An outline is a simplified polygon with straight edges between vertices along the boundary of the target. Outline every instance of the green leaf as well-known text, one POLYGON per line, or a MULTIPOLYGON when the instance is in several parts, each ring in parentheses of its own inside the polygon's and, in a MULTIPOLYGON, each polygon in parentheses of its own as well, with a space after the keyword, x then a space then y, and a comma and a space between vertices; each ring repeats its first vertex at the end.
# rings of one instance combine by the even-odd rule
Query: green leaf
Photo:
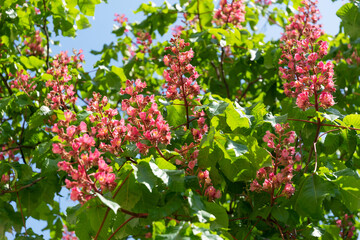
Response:
MULTIPOLYGON (((148 162, 146 162, 142 161, 135 166, 136 165, 132 165, 132 167, 134 170, 134 175, 136 180, 140 183, 146 186, 146 187, 151 193, 157 182, 157 176, 156 178, 151 168, 150 167, 148 162)), ((160 170, 156 173, 158 173, 163 170, 157 169, 160 170)))
POLYGON ((27 69, 34 70, 40 69, 43 65, 44 67, 45 62, 34 56, 27 57, 25 56, 21 56, 20 59, 20 61, 27 69))
POLYGON ((96 196, 98 196, 101 201, 102 202, 111 209, 113 210, 116 215, 117 211, 120 207, 121 206, 117 203, 107 199, 102 195, 96 192, 96 196))
POLYGON ((327 135, 324 142, 324 153, 331 155, 331 154, 335 153, 338 148, 340 145, 341 140, 341 136, 336 134, 327 134, 327 135))
POLYGON ((246 115, 243 110, 237 107, 232 106, 234 105, 229 105, 226 109, 225 113, 226 115, 226 122, 231 129, 233 131, 238 128, 249 128, 251 123, 250 119, 249 121, 249 116, 246 115))
POLYGON ((274 116, 272 115, 274 114, 270 113, 265 116, 264 121, 267 122, 271 123, 271 124, 274 128, 276 124, 281 123, 285 123, 287 120, 287 116, 288 118, 287 114, 279 116, 274 116))
POLYGON ((0 113, 4 111, 9 105, 9 104, 13 98, 12 96, 8 97, 7 97, 0 99, 0 113))
POLYGON ((351 114, 344 117, 343 121, 348 127, 352 126, 356 128, 360 128, 360 115, 358 114, 351 114))
POLYGON ((289 218, 289 214, 287 210, 282 207, 278 206, 274 207, 273 207, 271 211, 272 216, 279 221, 284 222, 282 223, 287 223, 287 222, 289 218))
POLYGON ((49 118, 53 113, 53 111, 46 106, 42 106, 30 117, 29 124, 29 129, 33 129, 38 127, 42 125, 44 125, 44 120, 49 119, 49 118))
POLYGON ((184 170, 164 170, 169 177, 169 190, 175 192, 181 192, 185 191, 185 174, 184 170))
POLYGON ((359 177, 351 176, 341 176, 340 178, 333 182, 338 186, 341 193, 342 200, 346 207, 351 211, 358 211, 360 208, 360 184, 359 177))
POLYGON ((150 218, 155 220, 164 218, 165 217, 172 215, 175 212, 180 208, 182 207, 182 202, 180 198, 176 197, 173 198, 169 200, 171 201, 167 201, 165 205, 161 207, 157 207, 149 209, 149 216, 150 218))
POLYGON ((195 17, 193 16, 198 16, 200 20, 199 20, 198 24, 200 25, 201 23, 201 27, 198 28, 200 29, 206 27, 211 27, 212 15, 214 8, 214 4, 212 0, 203 0, 201 1, 191 1, 188 8, 187 9, 188 13, 192 13, 191 14, 190 16, 195 17))
POLYGON ((204 223, 209 221, 213 221, 217 218, 214 215, 204 210, 206 209, 204 204, 202 201, 200 196, 196 194, 195 194, 190 190, 189 189, 188 195, 189 195, 187 199, 193 216, 197 216, 197 217, 199 220, 199 222, 204 223))
POLYGON ((88 18, 83 15, 80 15, 80 17, 76 22, 76 26, 77 24, 78 29, 81 29, 79 30, 91 27, 91 23, 90 25, 88 18))
POLYGON ((310 217, 316 219, 321 219, 324 217, 322 203, 325 197, 333 194, 334 190, 334 185, 330 182, 324 180, 320 177, 316 175, 309 175, 302 181, 295 197, 295 210, 301 215, 305 217, 310 217))
POLYGON ((111 71, 115 73, 120 79, 122 82, 126 82, 127 78, 124 72, 124 70, 125 69, 121 68, 115 66, 112 66, 111 69, 111 71))
POLYGON ((206 211, 214 215, 216 219, 212 222, 211 223, 211 227, 212 229, 223 228, 228 228, 229 222, 228 215, 225 208, 221 206, 214 202, 205 202, 206 211))
POLYGON ((100 3, 102 1, 98 0, 78 0, 78 5, 80 9, 80 11, 84 14, 88 16, 94 16, 95 10, 95 5, 100 3))
POLYGON ((149 162, 150 169, 151 169, 153 174, 158 178, 162 180, 163 183, 167 186, 168 186, 170 181, 169 177, 166 172, 159 168, 155 163, 151 162, 149 162))
POLYGON ((356 39, 360 37, 360 20, 359 9, 355 4, 351 3, 345 3, 336 13, 336 14, 342 21, 341 23, 344 28, 345 33, 349 35, 352 39, 356 39))
POLYGON ((230 103, 228 103, 224 101, 218 100, 212 97, 211 93, 209 96, 210 103, 195 107, 194 110, 195 111, 206 108, 208 107, 209 111, 209 115, 211 118, 217 115, 221 114, 225 111, 229 104, 230 103))
POLYGON ((29 96, 23 92, 19 92, 15 95, 14 99, 14 103, 18 105, 20 107, 28 106, 29 105, 33 105, 33 102, 29 96))
POLYGON ((171 126, 175 126, 175 127, 183 124, 186 123, 186 111, 184 106, 178 104, 182 104, 182 102, 178 100, 175 100, 173 105, 166 106, 167 112, 168 113, 166 119, 171 126))
POLYGON ((240 144, 233 141, 229 139, 228 138, 226 146, 226 150, 234 150, 236 158, 237 157, 238 157, 248 152, 248 149, 246 145, 240 144))

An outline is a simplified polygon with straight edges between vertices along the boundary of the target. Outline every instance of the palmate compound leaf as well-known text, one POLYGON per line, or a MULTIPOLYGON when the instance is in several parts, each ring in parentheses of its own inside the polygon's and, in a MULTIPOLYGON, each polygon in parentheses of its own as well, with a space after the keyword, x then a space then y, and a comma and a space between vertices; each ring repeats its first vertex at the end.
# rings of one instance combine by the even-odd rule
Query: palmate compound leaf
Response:
POLYGON ((211 155, 218 160, 219 169, 231 182, 242 181, 248 181, 254 179, 257 170, 262 167, 269 164, 270 158, 269 154, 264 149, 259 147, 257 141, 254 137, 249 136, 245 137, 240 135, 230 134, 226 137, 221 134, 217 132, 214 138, 214 149, 211 155))

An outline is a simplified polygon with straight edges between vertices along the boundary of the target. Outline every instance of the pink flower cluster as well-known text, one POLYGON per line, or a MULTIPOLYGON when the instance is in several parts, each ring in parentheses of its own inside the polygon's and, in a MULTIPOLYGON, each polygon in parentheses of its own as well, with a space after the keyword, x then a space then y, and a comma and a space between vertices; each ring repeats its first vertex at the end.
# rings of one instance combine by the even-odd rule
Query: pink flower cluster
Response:
POLYGON ((75 236, 75 232, 73 231, 68 231, 68 229, 66 225, 63 225, 63 230, 62 239, 60 240, 77 240, 79 239, 75 236))
POLYGON ((225 24, 231 23, 232 24, 236 27, 238 28, 242 28, 241 23, 245 21, 245 5, 243 1, 244 0, 234 0, 230 3, 227 2, 227 0, 220 0, 220 8, 216 11, 214 16, 215 20, 214 21, 216 25, 221 26, 225 24))
POLYGON ((197 160, 199 151, 194 143, 190 143, 192 144, 182 146, 180 150, 176 149, 174 150, 180 154, 181 158, 177 158, 174 163, 179 167, 185 170, 186 175, 197 175, 199 182, 199 184, 202 190, 198 190, 199 193, 207 197, 210 202, 221 197, 221 191, 214 188, 208 170, 201 170, 197 168, 197 160))
MULTIPOLYGON (((16 72, 15 78, 11 83, 11 88, 15 88, 20 90, 28 94, 32 92, 36 87, 35 81, 30 81, 31 79, 27 72, 24 72, 24 70, 19 70, 21 71, 16 72)), ((11 74, 8 75, 12 76, 11 74)))
POLYGON ((288 198, 292 196, 295 191, 292 181, 294 171, 299 171, 301 167, 300 165, 294 170, 294 165, 301 160, 300 154, 295 152, 295 147, 291 146, 295 141, 295 131, 284 132, 289 128, 289 124, 281 125, 276 123, 275 130, 276 135, 267 131, 265 136, 263 137, 263 141, 266 142, 268 147, 274 150, 274 155, 272 155, 272 166, 259 169, 257 173, 256 178, 250 185, 250 191, 254 191, 258 192, 263 191, 268 192, 272 195, 273 199, 284 196, 288 198))
POLYGON ((204 195, 208 197, 209 201, 211 201, 217 199, 221 197, 221 191, 214 188, 211 181, 208 170, 202 171, 200 170, 197 175, 199 180, 200 187, 204 187, 202 188, 205 189, 204 195))
POLYGON ((24 40, 24 44, 27 48, 25 50, 26 54, 29 55, 34 56, 38 56, 42 57, 44 54, 44 49, 41 44, 42 43, 42 39, 40 35, 40 31, 38 29, 35 33, 35 35, 31 37, 26 37, 26 40, 24 40))
POLYGON ((184 31, 185 29, 186 28, 180 25, 176 25, 174 28, 173 26, 171 30, 174 32, 171 34, 175 35, 179 35, 180 36, 183 30, 184 31))
POLYGON ((83 57, 81 49, 77 54, 74 49, 74 56, 70 57, 68 56, 67 52, 62 52, 56 56, 51 64, 51 68, 47 69, 47 73, 53 76, 53 79, 48 80, 46 83, 46 87, 48 87, 52 90, 47 94, 48 103, 52 109, 57 109, 61 107, 67 110, 67 104, 74 104, 77 99, 76 95, 75 97, 76 91, 73 84, 67 84, 73 77, 68 68, 81 68, 81 64, 84 60, 84 55, 83 57))
POLYGON ((290 24, 286 27, 286 31, 281 38, 282 43, 280 45, 282 52, 281 58, 278 63, 286 67, 280 67, 281 78, 285 81, 284 85, 285 93, 287 96, 296 98, 296 103, 298 107, 304 110, 310 107, 314 107, 317 111, 320 107, 329 108, 335 104, 332 94, 335 90, 333 80, 334 72, 332 63, 320 61, 327 53, 328 45, 326 41, 318 40, 324 33, 320 28, 321 26, 316 24, 320 17, 319 12, 316 6, 317 1, 311 0, 302 0, 303 7, 299 7, 299 14, 289 18, 290 24))
MULTIPOLYGON (((190 45, 176 35, 169 42, 173 45, 164 49, 167 50, 171 50, 172 54, 165 55, 163 60, 165 65, 171 68, 165 70, 163 75, 167 82, 165 85, 166 93, 166 97, 172 100, 176 99, 183 100, 187 115, 190 107, 191 109, 193 119, 197 119, 197 127, 191 127, 188 122, 187 122, 194 139, 193 143, 183 145, 180 150, 176 149, 174 150, 179 153, 180 157, 175 160, 175 164, 180 168, 184 168, 187 175, 196 175, 199 170, 198 177, 200 185, 203 186, 203 194, 208 197, 209 201, 219 198, 221 194, 220 190, 216 190, 212 185, 208 172, 205 169, 206 177, 204 177, 201 170, 197 168, 197 160, 199 152, 198 145, 206 132, 208 131, 208 127, 205 122, 205 115, 204 111, 194 111, 194 107, 189 105, 189 102, 193 99, 197 97, 200 92, 200 88, 196 81, 199 76, 195 69, 195 67, 190 64, 190 62, 194 55, 194 53, 191 48, 189 51, 184 51, 185 47, 190 45)), ((200 105, 200 100, 196 99, 194 102, 200 105)))
POLYGON ((352 220, 353 219, 353 215, 351 215, 345 214, 343 220, 340 219, 336 220, 336 225, 339 229, 340 227, 340 236, 344 239, 350 239, 352 238, 354 234, 355 228, 354 224, 352 220))
POLYGON ((263 5, 265 5, 270 6, 272 4, 272 0, 256 0, 256 3, 263 5))
POLYGON ((145 53, 150 53, 150 47, 152 43, 152 39, 151 34, 150 34, 147 32, 137 32, 137 42, 135 42, 139 45, 143 47, 140 48, 140 52, 145 53))
POLYGON ((104 154, 109 153, 116 157, 120 157, 124 151, 122 147, 128 143, 135 143, 141 153, 146 153, 150 147, 154 147, 158 149, 158 144, 170 144, 171 136, 170 129, 168 125, 164 120, 156 104, 153 96, 145 96, 139 93, 143 91, 147 84, 136 79, 136 81, 127 81, 126 88, 121 90, 121 94, 127 94, 131 97, 122 101, 122 110, 127 113, 129 118, 118 120, 119 111, 108 107, 108 100, 106 96, 102 97, 99 93, 93 93, 93 97, 89 102, 87 110, 93 112, 89 117, 91 127, 82 121, 78 126, 70 124, 76 120, 76 115, 68 110, 64 112, 65 120, 61 120, 53 126, 52 131, 57 134, 61 143, 57 143, 53 144, 53 152, 60 155, 65 160, 58 163, 59 170, 66 171, 73 181, 66 180, 66 187, 71 189, 71 200, 79 200, 82 204, 93 197, 96 192, 101 193, 105 190, 111 190, 116 186, 115 177, 112 167, 108 165, 109 159, 104 159, 104 154))
POLYGON ((165 65, 171 68, 164 70, 163 75, 167 83, 166 83, 165 87, 167 91, 166 93, 166 97, 173 100, 176 99, 192 99, 200 93, 200 87, 197 83, 196 80, 199 76, 194 66, 191 65, 190 62, 194 56, 194 53, 192 49, 188 51, 183 51, 185 47, 189 46, 189 43, 185 43, 185 41, 177 36, 174 36, 174 38, 171 38, 170 43, 173 45, 164 49, 167 50, 171 50, 172 54, 168 54, 164 56, 163 60, 165 65), (187 74, 190 77, 186 77, 187 74))
MULTIPOLYGON (((114 21, 120 24, 120 25, 125 27, 127 25, 128 19, 129 18, 125 17, 125 14, 121 14, 121 15, 117 13, 115 13, 115 17, 114 21)), ((124 33, 125 31, 125 33, 129 31, 129 30, 125 28, 124 33)))
POLYGON ((73 181, 66 179, 65 181, 67 189, 71 189, 71 193, 70 197, 74 201, 78 200, 81 204, 92 198, 96 192, 100 193, 106 189, 112 189, 116 186, 115 179, 115 175, 112 169, 105 161, 101 155, 103 154, 95 147, 95 140, 93 136, 89 135, 87 123, 82 122, 77 126, 69 124, 76 120, 76 115, 69 111, 64 111, 65 120, 61 120, 53 126, 52 131, 58 134, 58 137, 61 143, 53 143, 53 152, 60 155, 63 160, 58 163, 59 170, 65 171, 70 176, 73 181), (97 166, 97 171, 94 170, 97 166))
POLYGON ((121 15, 117 13, 114 14, 116 18, 115 17, 114 21, 120 23, 118 24, 123 25, 123 23, 124 23, 128 22, 128 18, 125 17, 125 14, 121 14, 121 15))
POLYGON ((130 139, 131 141, 136 142, 136 145, 139 149, 140 153, 146 153, 148 149, 152 146, 157 148, 159 144, 163 144, 167 145, 170 144, 171 136, 170 128, 164 119, 155 102, 154 95, 146 96, 139 94, 146 86, 146 82, 141 82, 139 79, 134 82, 128 80, 126 84, 126 88, 121 90, 121 94, 127 94, 131 97, 122 101, 122 110, 127 112, 129 124, 128 126, 133 134, 130 139), (150 145, 146 144, 150 142, 150 145))

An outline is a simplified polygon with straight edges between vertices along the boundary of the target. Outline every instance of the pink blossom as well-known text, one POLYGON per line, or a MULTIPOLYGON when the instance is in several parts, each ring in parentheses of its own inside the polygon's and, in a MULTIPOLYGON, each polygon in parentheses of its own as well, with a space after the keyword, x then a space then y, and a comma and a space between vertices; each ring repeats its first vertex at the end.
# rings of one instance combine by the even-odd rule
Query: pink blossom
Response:
POLYGON ((53 150, 52 148, 53 153, 57 154, 61 154, 62 153, 62 149, 59 144, 53 144, 52 147, 53 145, 53 150))
POLYGON ((79 200, 79 198, 81 194, 81 192, 77 187, 73 187, 71 190, 70 199, 74 201, 79 200))

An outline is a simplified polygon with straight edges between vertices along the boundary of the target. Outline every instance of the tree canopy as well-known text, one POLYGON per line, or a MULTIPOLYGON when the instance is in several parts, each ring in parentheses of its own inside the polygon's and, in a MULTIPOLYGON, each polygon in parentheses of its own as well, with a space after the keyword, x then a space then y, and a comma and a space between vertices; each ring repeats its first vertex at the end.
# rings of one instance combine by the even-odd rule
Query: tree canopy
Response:
POLYGON ((82 68, 86 60, 81 49, 65 51, 53 56, 50 50, 56 36, 76 37, 77 32, 90 26, 89 17, 94 16, 99 0, 2 0, 0 8, 0 222, 0 239, 45 239, 43 233, 35 231, 25 223, 29 217, 46 222, 51 239, 301 239, 355 239, 359 236, 360 198, 360 67, 360 3, 356 0, 345 4, 336 12, 341 21, 338 33, 333 36, 326 34, 319 23, 320 16, 316 0, 222 0, 217 4, 212 0, 181 0, 172 5, 165 1, 160 7, 152 3, 142 3, 134 13, 144 14, 143 21, 131 23, 122 13, 115 14, 114 42, 105 42, 102 49, 90 52, 98 59, 90 72, 82 68), (280 39, 267 41, 265 34, 258 31, 260 18, 280 27, 283 33, 280 39), (78 204, 60 212, 60 191, 64 188, 70 189, 70 199, 78 204), (167 36, 170 31, 173 37, 160 42, 159 37, 167 36))

